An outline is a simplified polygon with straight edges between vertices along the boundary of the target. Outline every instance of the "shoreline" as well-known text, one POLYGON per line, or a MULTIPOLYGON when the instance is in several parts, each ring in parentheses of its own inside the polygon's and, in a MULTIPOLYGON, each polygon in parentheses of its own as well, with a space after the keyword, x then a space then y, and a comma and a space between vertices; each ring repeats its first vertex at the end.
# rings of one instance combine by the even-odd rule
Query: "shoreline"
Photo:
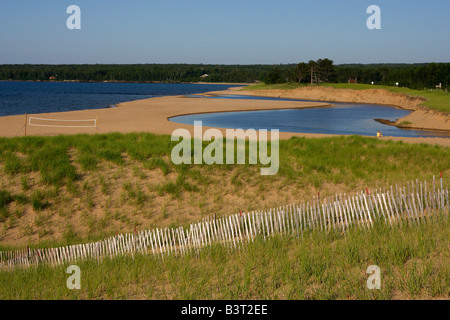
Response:
MULTIPOLYGON (((277 89, 257 90, 253 91, 240 89, 239 94, 251 96, 269 97, 310 100, 331 102, 354 103, 367 103, 388 106, 412 111, 410 114, 397 120, 392 125, 402 129, 435 130, 450 132, 450 115, 445 113, 429 109, 421 104, 427 100, 421 97, 412 96, 402 93, 396 93, 388 91, 384 89, 357 90, 351 89, 337 89, 330 87, 304 87, 302 88, 281 90, 277 89)), ((211 92, 208 94, 213 94, 216 92, 211 92)))
MULTIPOLYGON (((73 120, 88 119, 98 119, 98 128, 59 128, 27 126, 27 135, 42 135, 77 134, 81 133, 90 134, 118 132, 124 133, 137 132, 147 132, 157 134, 166 134, 171 135, 174 130, 182 128, 188 130, 193 136, 193 126, 173 122, 169 119, 178 116, 205 113, 251 111, 303 108, 324 108, 329 107, 330 103, 307 101, 281 101, 244 99, 225 99, 217 100, 213 99, 191 98, 184 96, 168 96, 143 99, 120 103, 114 108, 91 109, 52 113, 30 114, 31 117, 37 116, 55 119, 73 120)), ((10 116, 0 117, 0 136, 7 137, 23 136, 25 115, 10 116)), ((382 140, 402 141, 412 143, 423 143, 436 144, 444 146, 450 146, 450 138, 392 137, 383 137, 382 140)), ((279 136, 281 140, 296 137, 319 138, 324 137, 343 136, 338 134, 324 134, 280 132, 279 136)), ((266 95, 260 95, 247 91, 241 91, 242 86, 233 87, 223 91, 213 91, 198 95, 226 95, 239 94, 255 96, 270 96, 266 95)), ((225 133, 226 128, 215 128, 225 133)), ((204 126, 203 131, 211 128, 204 126)), ((280 97, 272 93, 272 97, 280 97)), ((364 136, 374 138, 376 136, 364 136)))
MULTIPOLYGON (((182 96, 165 96, 132 101, 117 104, 115 108, 90 109, 55 113, 28 114, 29 117, 39 117, 65 120, 98 119, 98 129, 92 128, 60 128, 27 126, 27 135, 48 135, 90 133, 90 134, 101 133, 120 132, 124 133, 133 132, 148 132, 158 134, 171 134, 175 129, 184 128, 193 132, 193 126, 175 123, 167 119, 177 116, 202 113, 250 111, 320 107, 328 107, 330 104, 323 103, 301 102, 280 101, 275 104, 271 101, 265 100, 220 100, 193 98, 182 96)), ((10 116, 0 117, 0 136, 9 137, 20 136, 20 129, 24 130, 25 115, 10 116)), ((217 128, 225 133, 226 129, 217 128)), ((64 123, 55 123, 59 125, 64 123)))
MULTIPOLYGON (((239 91, 239 95, 280 98, 306 100, 309 102, 321 102, 330 103, 334 102, 345 103, 367 103, 374 104, 412 111, 409 115, 401 118, 394 122, 386 119, 378 119, 382 123, 386 125, 394 126, 400 129, 409 129, 450 132, 450 114, 430 109, 420 105, 428 99, 417 96, 412 96, 402 93, 395 93, 382 89, 369 89, 365 90, 343 89, 337 89, 330 87, 308 87, 293 89, 265 89, 252 91, 243 89, 255 83, 201 82, 203 81, 189 82, 171 82, 149 81, 118 81, 114 80, 100 81, 60 80, 0 80, 2 82, 35 82, 80 83, 136 83, 159 84, 192 84, 215 85, 231 85, 239 87, 232 87, 227 90, 219 91, 210 91, 203 93, 192 94, 195 95, 230 95, 229 91, 239 91), (385 101, 385 96, 406 99, 407 103, 396 103, 396 101, 388 101, 384 103, 374 99, 365 100, 358 99, 366 92, 378 94, 382 101, 385 101), (336 96, 337 91, 339 94, 351 92, 349 98, 342 99, 336 96), (322 94, 316 95, 303 95, 308 91, 321 91, 322 94), (331 91, 331 96, 327 95, 331 91)), ((180 114, 181 115, 187 115, 192 113, 180 114)), ((120 103, 112 106, 117 107, 120 103)))

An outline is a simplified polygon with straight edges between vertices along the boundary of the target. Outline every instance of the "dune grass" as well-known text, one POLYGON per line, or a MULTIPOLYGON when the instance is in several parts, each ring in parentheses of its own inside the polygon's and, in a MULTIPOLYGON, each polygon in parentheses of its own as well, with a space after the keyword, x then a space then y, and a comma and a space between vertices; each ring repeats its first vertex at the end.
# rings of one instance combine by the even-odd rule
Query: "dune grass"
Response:
MULTIPOLYGON (((411 144, 354 136, 313 139, 297 138, 280 141, 280 169, 276 176, 259 176, 259 165, 174 165, 169 158, 174 144, 169 137, 144 133, 114 134, 40 137, 0 138, 0 250, 22 247, 26 244, 32 247, 49 247, 97 240, 116 232, 132 232, 136 226, 141 230, 147 228, 184 225, 213 213, 220 215, 308 200, 320 190, 322 196, 405 183, 414 179, 429 179, 443 171, 445 187, 449 183, 450 167, 449 148, 423 144, 411 144)), ((0 273, 0 299, 336 299, 450 298, 450 260, 448 246, 449 218, 416 226, 406 225, 392 228, 380 223, 369 231, 353 229, 345 236, 339 234, 305 233, 303 237, 278 237, 265 241, 258 239, 243 250, 230 250, 218 245, 181 257, 169 257, 163 261, 151 256, 120 257, 112 260, 80 262, 82 290, 67 290, 65 267, 42 266, 28 270, 0 273), (368 290, 366 269, 371 265, 379 265, 382 273, 382 290, 368 290)))
POLYGON ((137 254, 133 257, 124 256, 111 259, 105 258, 101 263, 91 260, 77 263, 81 270, 81 290, 69 290, 66 286, 67 277, 66 266, 55 267, 41 266, 27 270, 20 269, 0 273, 0 299, 232 299, 395 299, 450 298, 450 252, 448 248, 448 233, 450 222, 449 217, 440 217, 420 225, 404 225, 391 227, 378 221, 371 230, 353 228, 344 235, 336 233, 308 232, 300 236, 283 237, 279 236, 266 240, 259 238, 239 250, 216 245, 184 256, 168 256, 164 261, 154 256, 137 254), (371 290, 367 289, 367 267, 377 265, 381 271, 381 290, 371 290))
POLYGON ((431 109, 447 113, 450 112, 450 95, 443 90, 416 90, 407 88, 376 85, 364 84, 333 83, 309 84, 304 84, 292 83, 268 85, 260 82, 259 84, 251 85, 244 88, 241 90, 268 90, 272 89, 285 90, 290 90, 302 87, 318 86, 325 87, 332 87, 338 89, 366 90, 375 89, 384 89, 393 92, 406 94, 412 96, 420 97, 428 99, 420 105, 422 105, 431 109))
MULTIPOLYGON (((99 135, 84 135, 45 137, 0 138, 0 158, 3 163, 2 173, 12 177, 21 176, 22 187, 26 192, 29 188, 25 175, 32 172, 39 173, 41 184, 59 187, 68 185, 81 178, 80 174, 87 172, 99 172, 101 163, 107 163, 121 167, 125 166, 126 158, 141 164, 143 168, 150 170, 159 169, 164 176, 175 171, 182 177, 192 176, 191 169, 208 170, 231 170, 236 167, 251 171, 254 166, 244 165, 174 165, 170 160, 171 149, 177 144, 170 141, 170 136, 144 133, 122 134, 115 133, 99 135)), ((424 144, 410 144, 401 142, 385 141, 357 136, 342 136, 338 137, 309 139, 297 137, 280 142, 280 163, 279 177, 304 180, 306 184, 318 179, 324 182, 333 181, 339 183, 350 184, 360 178, 367 182, 379 181, 391 183, 399 179, 404 181, 415 177, 420 178, 429 173, 448 170, 450 162, 448 158, 448 148, 424 144), (428 164, 419 169, 416 164, 428 164)), ((144 178, 138 167, 133 167, 133 175, 144 178)), ((248 157, 248 142, 245 150, 248 157)), ((182 178, 177 184, 182 184, 182 178)), ((201 182, 206 185, 207 180, 201 182)))
POLYGON ((354 136, 313 139, 297 138, 280 141, 280 166, 278 174, 271 176, 260 176, 259 165, 174 165, 169 158, 174 142, 170 142, 170 136, 160 136, 144 133, 114 134, 40 137, 0 138, 0 248, 11 246, 40 246, 50 244, 69 244, 82 241, 91 241, 119 232, 132 232, 136 226, 140 230, 148 228, 187 224, 208 215, 226 215, 240 211, 250 211, 310 200, 318 192, 324 196, 398 184, 417 179, 429 180, 443 172, 446 185, 450 174, 449 148, 423 144, 409 144, 354 136))

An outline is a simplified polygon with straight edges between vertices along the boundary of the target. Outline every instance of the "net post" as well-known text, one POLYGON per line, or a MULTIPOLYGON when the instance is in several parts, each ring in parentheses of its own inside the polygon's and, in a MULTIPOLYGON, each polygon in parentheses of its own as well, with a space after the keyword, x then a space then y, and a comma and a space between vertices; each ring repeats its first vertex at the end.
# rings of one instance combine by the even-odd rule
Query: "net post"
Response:
POLYGON ((24 132, 24 136, 28 135, 27 134, 27 113, 25 113, 25 121, 24 132))

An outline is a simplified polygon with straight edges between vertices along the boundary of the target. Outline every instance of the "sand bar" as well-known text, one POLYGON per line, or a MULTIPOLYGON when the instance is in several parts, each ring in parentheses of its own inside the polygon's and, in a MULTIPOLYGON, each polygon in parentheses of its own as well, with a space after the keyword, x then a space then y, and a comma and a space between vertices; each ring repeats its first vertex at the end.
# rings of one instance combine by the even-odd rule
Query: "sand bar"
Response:
MULTIPOLYGON (((169 118, 180 115, 217 112, 248 111, 285 109, 300 108, 329 107, 328 103, 317 102, 261 100, 243 99, 222 99, 190 98, 183 96, 169 96, 132 101, 119 104, 115 108, 111 108, 28 115, 34 117, 69 120, 98 119, 98 128, 62 128, 31 126, 27 126, 27 135, 49 135, 85 133, 89 134, 119 132, 125 133, 134 132, 148 132, 158 134, 171 134, 175 129, 182 128, 189 130, 193 136, 193 126, 171 122, 169 118)), ((11 137, 24 135, 25 115, 0 117, 0 136, 11 137)), ((420 138, 384 137, 384 139, 414 143, 428 143, 446 146, 450 146, 450 138, 420 138)), ((296 133, 280 132, 280 139, 287 139, 295 136, 300 137, 329 137, 337 135, 324 134, 296 133)), ((223 91, 205 93, 208 94, 244 94, 265 95, 258 92, 238 91, 239 87, 223 91)), ((64 125, 74 125, 74 123, 66 122, 54 122, 51 124, 64 125)), ((36 120, 32 120, 32 123, 46 124, 36 120)), ((278 96, 275 94, 267 95, 268 96, 278 96)), ((219 129, 224 133, 225 129, 219 129)), ((204 130, 209 128, 204 126, 204 130)))
MULTIPOLYGON (((119 104, 114 108, 97 109, 27 115, 32 118, 31 124, 45 124, 66 126, 81 125, 91 126, 94 122, 88 122, 81 124, 66 121, 71 120, 98 119, 98 128, 71 128, 27 126, 27 135, 47 135, 89 133, 91 134, 100 133, 120 132, 124 133, 133 132, 149 132, 157 134, 171 134, 175 129, 184 128, 193 131, 193 126, 180 124, 172 122, 168 118, 180 115, 217 112, 247 111, 281 109, 323 107, 329 107, 327 103, 287 101, 275 101, 263 100, 190 98, 183 96, 167 96, 133 101, 119 104), (33 117, 65 120, 60 122, 56 121, 48 122, 35 119, 33 117)), ((0 136, 24 136, 25 115, 0 117, 0 136)))

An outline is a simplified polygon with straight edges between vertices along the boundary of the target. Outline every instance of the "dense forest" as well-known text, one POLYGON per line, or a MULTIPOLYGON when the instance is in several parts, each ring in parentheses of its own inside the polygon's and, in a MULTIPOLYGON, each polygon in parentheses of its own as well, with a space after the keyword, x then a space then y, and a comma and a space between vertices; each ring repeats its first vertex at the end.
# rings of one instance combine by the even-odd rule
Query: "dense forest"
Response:
POLYGON ((384 85, 394 85, 397 81, 400 86, 408 87, 417 89, 432 88, 441 83, 443 88, 447 88, 450 81, 450 63, 398 64, 356 64, 334 65, 333 61, 328 59, 321 59, 314 61, 304 62, 297 64, 263 65, 224 65, 182 64, 145 64, 123 65, 105 65, 101 64, 89 65, 0 65, 0 80, 20 80, 43 81, 53 80, 62 81, 88 81, 165 82, 216 82, 239 83, 252 83, 256 81, 262 81, 270 84, 275 83, 295 82, 306 83, 335 82, 344 83, 350 80, 360 83, 374 83, 384 85))
MULTIPOLYGON (((218 82, 251 83, 263 78, 274 68, 270 65, 210 65, 170 64, 147 64, 125 65, 105 65, 98 64, 94 65, 0 65, 0 80, 44 80, 55 79, 61 81, 68 80, 91 81, 121 81, 154 82, 218 82)), ((283 65, 278 67, 285 71, 293 68, 293 65, 283 65)))
POLYGON ((329 82, 338 83, 346 83, 350 81, 368 84, 374 82, 375 84, 393 86, 398 82, 400 87, 407 87, 415 89, 423 89, 436 88, 436 85, 441 84, 441 88, 447 89, 450 81, 450 63, 407 64, 356 64, 334 65, 332 60, 326 59, 320 59, 316 61, 303 62, 289 68, 282 68, 276 66, 264 77, 261 80, 269 84, 290 82, 311 83, 329 82))

